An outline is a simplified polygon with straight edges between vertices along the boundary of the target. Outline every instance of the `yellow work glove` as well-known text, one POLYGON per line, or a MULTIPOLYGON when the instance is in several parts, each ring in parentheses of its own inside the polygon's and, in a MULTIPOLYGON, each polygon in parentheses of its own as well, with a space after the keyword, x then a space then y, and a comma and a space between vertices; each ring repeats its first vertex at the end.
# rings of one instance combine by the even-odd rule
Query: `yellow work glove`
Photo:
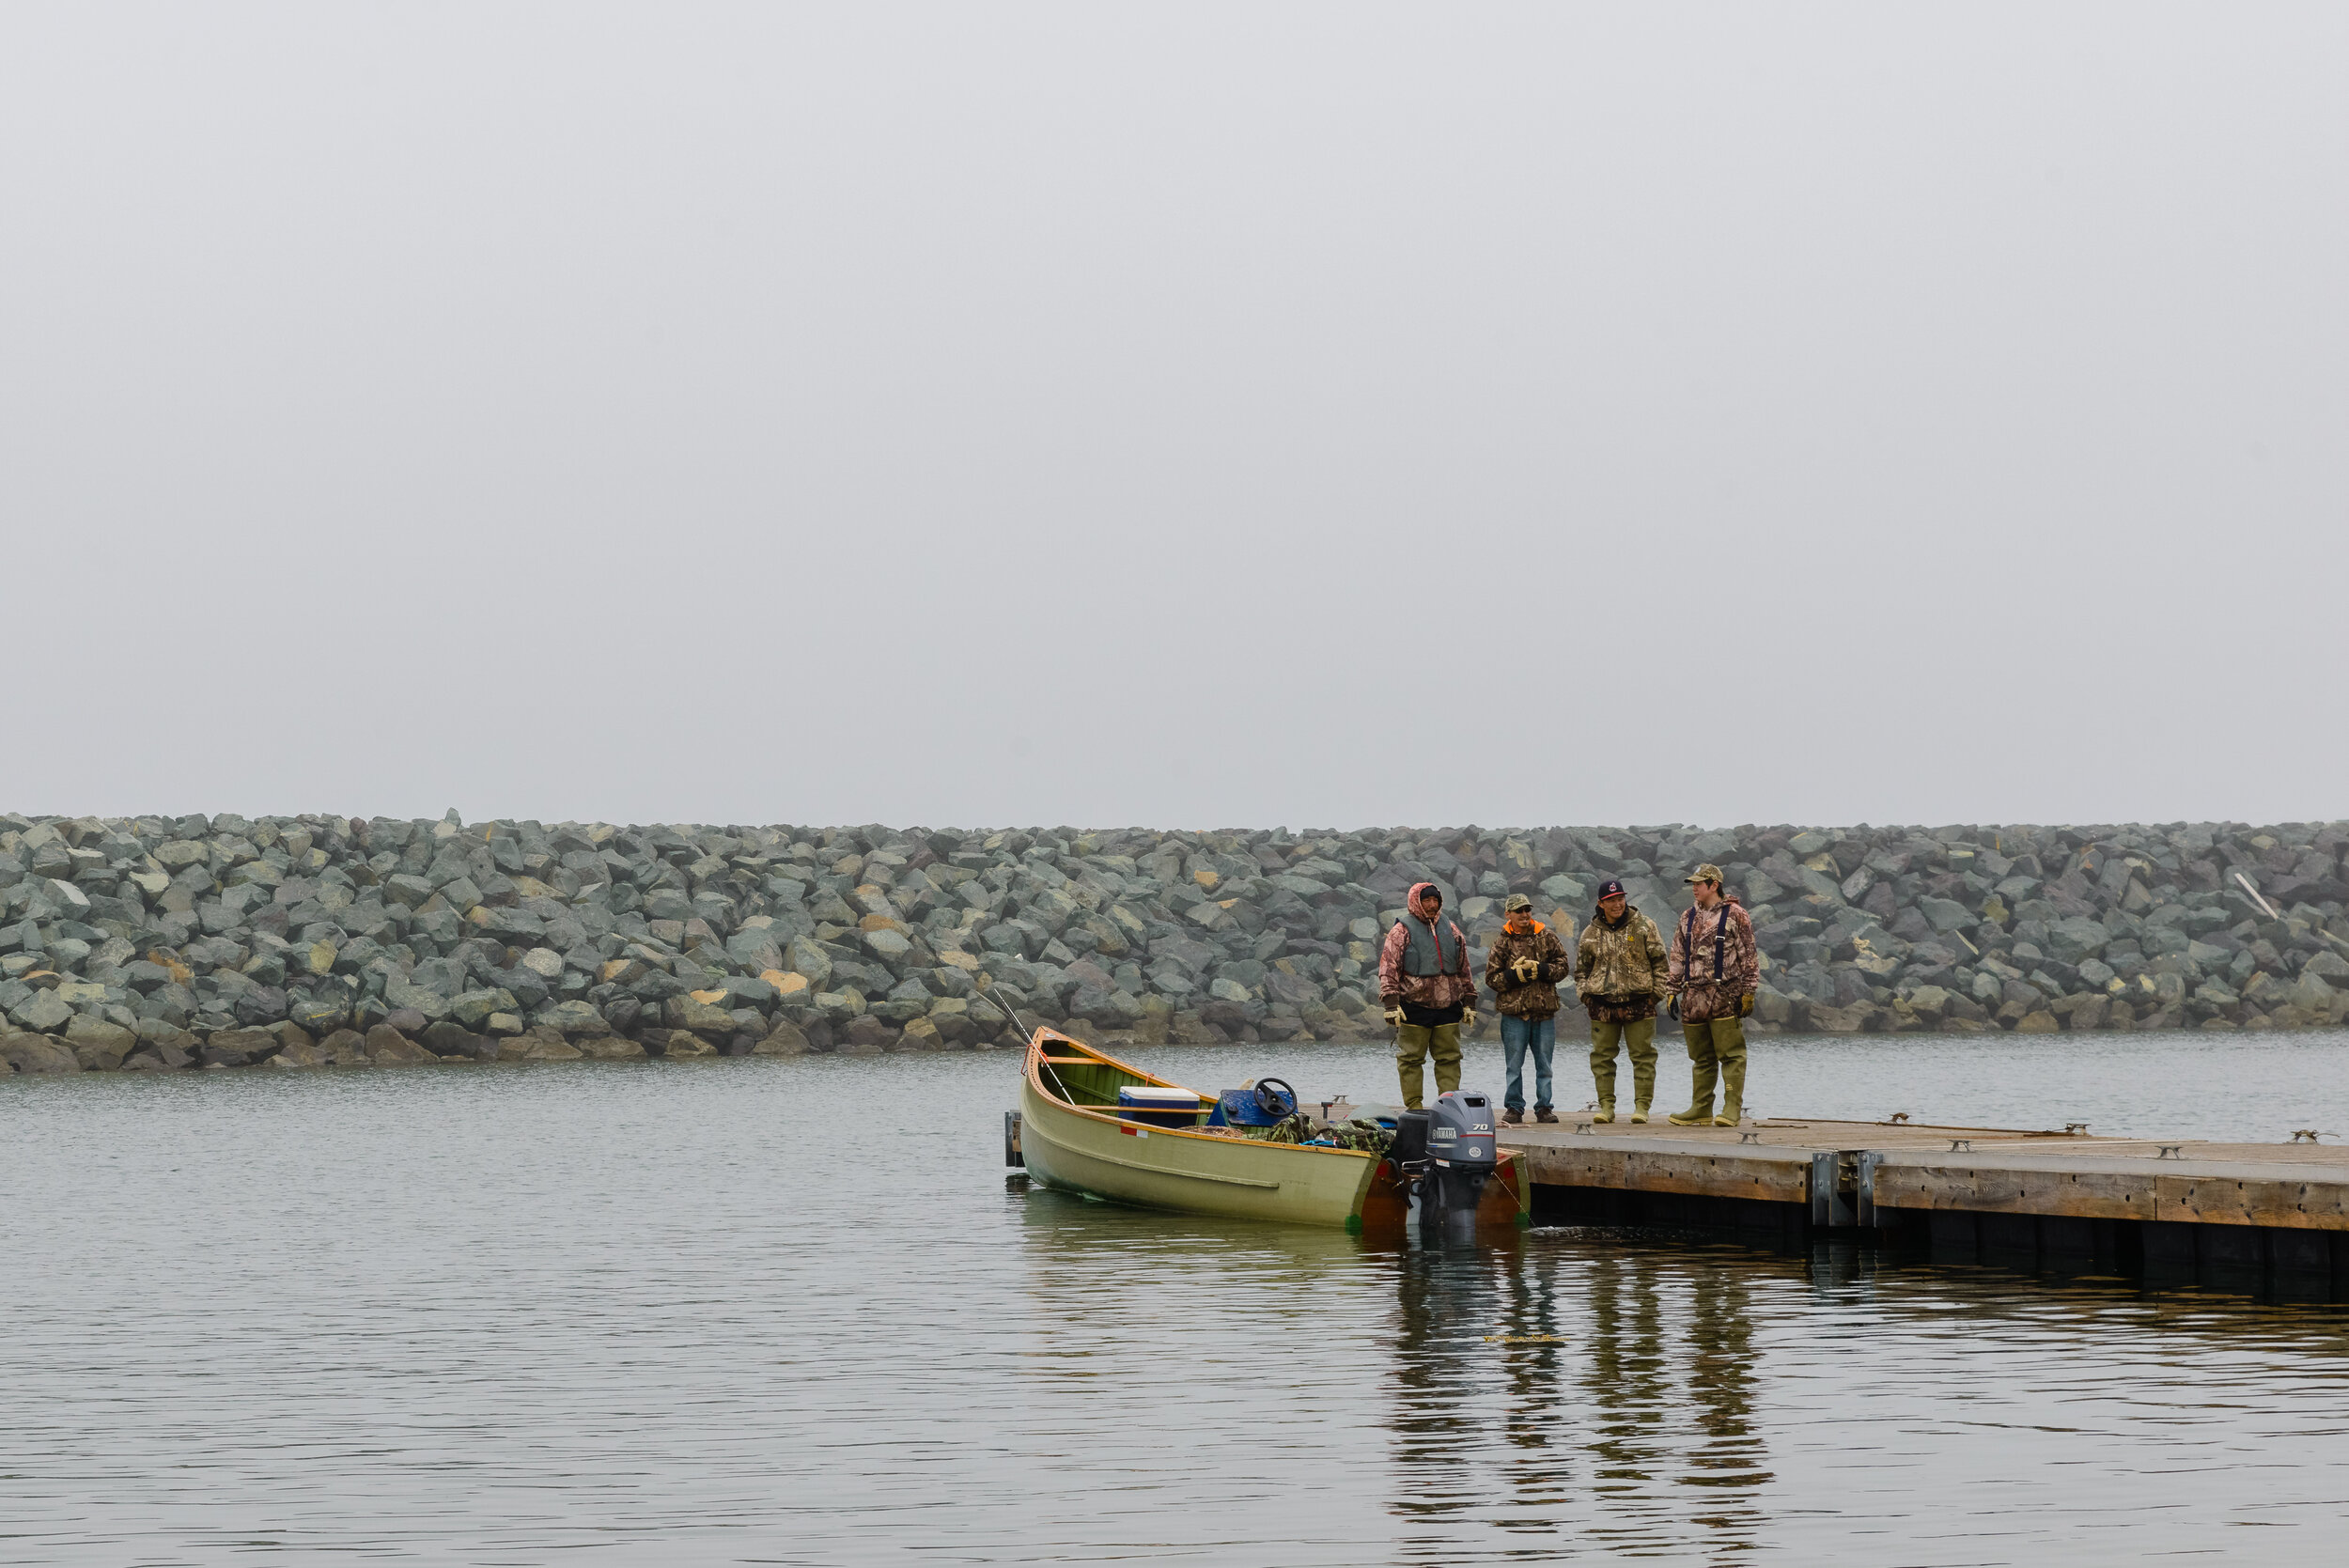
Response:
POLYGON ((1477 1021, 1476 1010, 1471 1006, 1464 1009, 1459 1027, 1464 1031, 1472 1031, 1477 1021))
POLYGON ((1754 1010, 1755 997, 1754 993, 1744 993, 1739 1000, 1739 1017, 1750 1017, 1754 1010))
POLYGON ((1528 957, 1521 957, 1514 962, 1511 967, 1520 985, 1532 983, 1539 971, 1540 966, 1538 959, 1528 957))
POLYGON ((1396 1027, 1402 1027, 1406 1021, 1406 1017, 1403 1009, 1399 1004, 1386 1009, 1383 1016, 1388 1024, 1396 1027))

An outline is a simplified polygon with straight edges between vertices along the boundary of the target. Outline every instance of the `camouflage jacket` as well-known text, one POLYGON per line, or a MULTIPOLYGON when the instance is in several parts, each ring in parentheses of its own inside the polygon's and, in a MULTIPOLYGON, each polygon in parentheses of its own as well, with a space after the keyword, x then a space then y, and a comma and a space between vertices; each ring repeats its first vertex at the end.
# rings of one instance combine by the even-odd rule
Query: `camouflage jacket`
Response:
POLYGON ((1498 1012, 1508 1017, 1535 1019, 1554 1017, 1561 1005, 1556 984, 1572 976, 1572 962, 1556 934, 1546 924, 1535 920, 1522 936, 1504 930, 1496 937, 1489 951, 1485 980, 1496 995, 1498 1012), (1521 981, 1511 967, 1521 957, 1532 957, 1539 966, 1532 981, 1521 981))
POLYGON ((1381 951, 1378 972, 1382 1006, 1408 1005, 1439 1012, 1456 1006, 1474 1006, 1477 989, 1470 970, 1466 936, 1447 913, 1439 913, 1431 923, 1423 897, 1431 883, 1414 884, 1406 899, 1407 915, 1389 928, 1381 951), (1433 950, 1441 955, 1441 967, 1433 973, 1411 973, 1405 958, 1411 948, 1414 926, 1432 939, 1433 950))
POLYGON ((1681 992, 1681 1021, 1692 1022, 1738 1017, 1740 998, 1756 990, 1759 975, 1758 950, 1750 921, 1735 896, 1725 894, 1711 911, 1690 908, 1677 920, 1670 953, 1670 977, 1673 988, 1681 992))
POLYGON ((1611 926, 1597 913, 1585 924, 1579 946, 1578 974, 1581 998, 1594 1021, 1629 1022, 1652 1017, 1658 1001, 1670 989, 1669 954, 1656 923, 1635 908, 1627 908, 1623 922, 1611 926))

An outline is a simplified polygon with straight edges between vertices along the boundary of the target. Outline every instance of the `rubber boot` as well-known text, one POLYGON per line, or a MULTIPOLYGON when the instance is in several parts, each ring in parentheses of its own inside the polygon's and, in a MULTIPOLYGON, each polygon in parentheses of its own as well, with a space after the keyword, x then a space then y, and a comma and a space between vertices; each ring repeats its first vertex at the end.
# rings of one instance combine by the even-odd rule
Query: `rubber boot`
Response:
POLYGON ((1461 1029, 1459 1023, 1434 1026, 1429 1034, 1429 1051, 1437 1095, 1459 1090, 1462 1072, 1461 1029))
POLYGON ((1742 1096, 1746 1062, 1741 1054, 1724 1059, 1720 1064, 1722 1109, 1713 1121, 1716 1126, 1737 1126, 1742 1119, 1742 1096))
POLYGON ((1634 1124, 1643 1124, 1649 1122, 1650 1109, 1647 1103, 1636 1103, 1629 1120, 1634 1124))
POLYGON ((1608 1101, 1601 1101, 1593 1117, 1594 1123, 1604 1124, 1611 1123, 1616 1119, 1613 1104, 1608 1101))
POLYGON ((1407 1109, 1418 1110, 1423 1108, 1423 1066, 1431 1044, 1431 1032, 1427 1027, 1406 1024, 1396 1028, 1396 1054, 1399 1086, 1402 1101, 1407 1109))
POLYGON ((1703 1126, 1712 1123, 1715 1086, 1719 1068, 1715 1062, 1707 1060, 1692 1063, 1692 1101, 1687 1111, 1670 1114, 1668 1121, 1674 1126, 1703 1126))
POLYGON ((1632 1061, 1633 1098, 1636 1105, 1644 1108, 1652 1104, 1657 1062, 1654 1019, 1634 1021, 1626 1031, 1626 1048, 1632 1061))

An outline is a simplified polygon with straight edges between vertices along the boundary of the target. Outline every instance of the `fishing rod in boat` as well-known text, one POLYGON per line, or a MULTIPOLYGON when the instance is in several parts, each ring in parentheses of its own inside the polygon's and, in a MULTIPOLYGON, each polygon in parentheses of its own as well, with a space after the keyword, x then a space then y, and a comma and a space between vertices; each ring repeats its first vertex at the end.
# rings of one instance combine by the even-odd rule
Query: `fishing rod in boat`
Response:
POLYGON ((992 994, 991 988, 974 990, 973 994, 987 1001, 1001 1013, 1026 1037, 1032 1038, 1034 1032, 1016 1013, 1010 1006, 992 994))

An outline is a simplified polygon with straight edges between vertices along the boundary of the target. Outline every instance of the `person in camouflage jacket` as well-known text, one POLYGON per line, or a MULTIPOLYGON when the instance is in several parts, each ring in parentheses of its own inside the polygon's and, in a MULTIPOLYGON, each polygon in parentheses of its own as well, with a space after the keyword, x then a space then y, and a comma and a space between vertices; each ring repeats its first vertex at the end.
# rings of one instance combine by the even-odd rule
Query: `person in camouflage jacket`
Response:
POLYGON ((1438 1094, 1458 1089, 1461 1073, 1461 1032, 1474 1027, 1476 988, 1463 930, 1442 911, 1442 893, 1432 882, 1415 883, 1407 894, 1405 915, 1389 928, 1381 952, 1378 973, 1381 1000, 1387 1021, 1394 1026, 1399 1086, 1407 1109, 1421 1109, 1423 1091, 1423 1064, 1431 1059, 1438 1094))
POLYGON ((1572 962, 1560 939, 1548 925, 1532 918, 1531 899, 1522 893, 1509 895, 1504 906, 1504 926, 1488 953, 1485 983, 1496 993, 1507 1074, 1504 1123, 1522 1123, 1525 1107, 1523 1070, 1528 1053, 1532 1055, 1535 1079, 1535 1118, 1541 1122, 1553 1122, 1552 1076, 1556 1014, 1561 1005, 1556 984, 1572 976, 1572 962))
POLYGON ((1694 903, 1676 923, 1669 958, 1670 978, 1692 1067, 1692 1097, 1689 1109, 1668 1119, 1676 1125, 1737 1126, 1741 1118, 1747 1051, 1741 1020, 1751 1012, 1760 971, 1758 949, 1750 921, 1735 897, 1722 891, 1722 875, 1718 865, 1703 864, 1688 878, 1694 903), (1722 1096, 1719 1115, 1713 1109, 1717 1069, 1722 1096))
POLYGON ((1655 1011, 1669 989, 1669 951, 1654 921, 1629 905, 1622 882, 1611 879, 1601 886, 1595 917, 1585 925, 1579 947, 1578 969, 1579 992, 1590 1019, 1590 1062, 1598 1105, 1594 1120, 1611 1123, 1615 1115, 1617 1057, 1627 1053, 1633 1071, 1633 1123, 1648 1121, 1656 1079, 1655 1011))

